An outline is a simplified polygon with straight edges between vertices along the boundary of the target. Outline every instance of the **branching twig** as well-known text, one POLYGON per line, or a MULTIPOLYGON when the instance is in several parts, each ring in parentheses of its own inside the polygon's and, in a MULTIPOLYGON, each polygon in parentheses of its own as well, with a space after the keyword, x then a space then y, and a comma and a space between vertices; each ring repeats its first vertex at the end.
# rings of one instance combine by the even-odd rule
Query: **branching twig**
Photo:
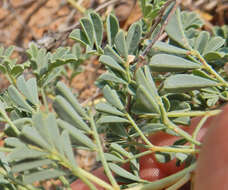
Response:
POLYGON ((96 12, 98 12, 112 4, 114 4, 120 1, 121 0, 112 0, 108 1, 102 4, 95 9, 96 12))
MULTIPOLYGON (((114 4, 120 1, 121 0, 111 0, 97 7, 94 11, 97 12, 101 11, 103 9, 112 4, 114 4)), ((79 27, 80 23, 78 22, 76 22, 76 23, 69 27, 63 30, 60 31, 63 32, 61 33, 70 32, 74 29, 78 27, 79 27)))
MULTIPOLYGON (((56 42, 58 42, 58 44, 63 45, 64 45, 64 43, 68 37, 71 31, 74 29, 78 28, 80 25, 79 21, 78 23, 77 21, 76 23, 66 28, 61 30, 53 36, 51 36, 49 37, 54 39, 52 41, 51 39, 51 44, 49 44, 45 45, 46 48, 51 49, 51 48, 56 46, 56 42)), ((97 12, 101 11, 103 9, 112 4, 114 4, 118 2, 120 2, 120 0, 111 0, 107 2, 103 4, 102 4, 95 9, 94 11, 97 12)), ((42 44, 38 44, 41 45, 42 47, 42 44)))
MULTIPOLYGON (((168 15, 166 19, 162 25, 160 30, 159 32, 151 42, 146 48, 140 56, 140 60, 141 59, 143 60, 144 58, 148 53, 152 47, 156 42, 162 34, 165 29, 166 25, 167 25, 169 20, 170 20, 172 16, 175 12, 181 1, 182 0, 177 0, 175 3, 175 4, 172 9, 168 15)), ((153 30, 153 28, 155 29, 158 24, 156 23, 155 22, 156 26, 154 27, 152 27, 153 30)), ((160 23, 160 19, 158 19, 159 21, 160 23)), ((166 5, 168 6, 170 4, 166 5)), ((167 4, 168 2, 169 2, 168 0, 167 4)))
POLYGON ((34 14, 38 12, 41 7, 45 5, 48 1, 49 0, 42 0, 42 1, 38 3, 31 13, 28 15, 24 21, 24 26, 22 26, 15 39, 15 43, 18 44, 20 44, 21 40, 25 30, 28 28, 26 27, 29 22, 34 14))
POLYGON ((23 2, 20 4, 14 7, 15 9, 20 8, 24 8, 22 9, 30 7, 32 4, 36 2, 36 0, 26 0, 28 1, 23 2))
POLYGON ((143 40, 151 36, 151 35, 154 31, 158 25, 160 22, 161 24, 162 18, 163 16, 165 11, 169 5, 173 2, 175 1, 173 0, 168 0, 163 6, 159 13, 159 14, 156 18, 153 25, 152 26, 149 33, 147 33, 143 39, 143 40))

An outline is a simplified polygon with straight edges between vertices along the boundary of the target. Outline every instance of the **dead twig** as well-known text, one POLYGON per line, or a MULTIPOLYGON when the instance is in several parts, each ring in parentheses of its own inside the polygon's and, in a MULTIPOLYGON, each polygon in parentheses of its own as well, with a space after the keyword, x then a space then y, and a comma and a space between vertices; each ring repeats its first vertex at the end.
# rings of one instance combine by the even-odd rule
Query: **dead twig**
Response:
MULTIPOLYGON (((140 56, 133 61, 133 63, 137 63, 140 59, 140 64, 137 64, 137 68, 138 67, 143 64, 144 58, 148 53, 157 40, 159 39, 163 32, 168 22, 167 20, 169 20, 171 16, 175 11, 180 2, 178 0, 178 4, 177 1, 173 8, 170 12, 168 16, 164 22, 159 32, 149 45, 146 48, 140 56)), ((162 17, 164 16, 165 11, 169 5, 175 1, 176 0, 168 0, 163 6, 160 11, 156 18, 155 17, 154 23, 151 28, 150 30, 141 41, 141 43, 147 38, 151 36, 151 35, 157 27, 160 22, 162 21, 162 17)))
MULTIPOLYGON (((173 14, 174 14, 181 1, 182 0, 177 0, 175 3, 175 4, 172 9, 169 13, 165 21, 164 22, 161 26, 161 28, 157 35, 155 37, 151 42, 146 48, 140 56, 140 60, 141 59, 143 60, 144 58, 148 53, 152 47, 156 42, 162 34, 165 29, 165 28, 173 14)), ((170 4, 169 4, 165 6, 165 8, 163 6, 164 9, 167 8, 170 4)), ((159 15, 160 18, 161 16, 161 18, 157 19, 161 21, 162 19, 162 16, 159 15)), ((152 27, 153 31, 156 27, 152 27)), ((159 24, 155 23, 157 27, 157 25, 159 24)), ((168 0, 167 4, 169 2, 168 0)), ((164 12, 163 13, 164 15, 164 12)))
MULTIPOLYGON (((10 2, 10 1, 6 3, 6 2, 5 0, 5 4, 6 5, 2 6, 10 12, 10 14, 8 14, 4 17, 1 19, 0 20, 0 28, 3 28, 9 25, 11 24, 9 23, 12 23, 15 18, 18 20, 18 15, 26 9, 30 7, 36 2, 38 1, 35 0, 28 0, 16 6, 13 6, 10 2)), ((21 20, 19 20, 19 23, 21 23, 21 20)))
POLYGON ((86 10, 83 6, 79 5, 81 4, 74 0, 67 0, 68 4, 69 3, 79 11, 80 13, 84 14, 86 10))
POLYGON ((164 14, 165 11, 169 5, 173 2, 175 1, 173 0, 168 0, 163 6, 160 11, 159 14, 155 19, 154 23, 151 28, 149 33, 146 34, 143 40, 146 39, 151 36, 151 35, 154 31, 158 25, 162 20, 162 18, 164 14))
POLYGON ((94 96, 92 96, 84 101, 84 102, 81 103, 82 106, 85 106, 90 103, 94 103, 92 102, 97 98, 101 96, 101 92, 100 89, 97 88, 95 93, 92 95, 94 96))
POLYGON ((94 10, 97 12, 98 12, 112 4, 114 4, 120 1, 121 0, 111 0, 109 1, 104 3, 99 6, 94 10))
MULTIPOLYGON (((56 46, 56 44, 60 45, 64 45, 65 42, 69 35, 71 31, 79 27, 81 23, 77 22, 76 23, 70 26, 63 29, 60 29, 60 31, 54 35, 49 36, 48 38, 52 38, 52 40, 49 40, 51 44, 45 44, 45 48, 51 49, 51 48, 56 46)), ((112 4, 117 4, 115 3, 122 1, 120 0, 111 0, 99 6, 93 11, 98 12, 102 10, 112 4)), ((43 47, 44 44, 39 44, 39 43, 37 44, 43 47)))
POLYGON ((23 25, 20 29, 20 30, 17 35, 15 39, 15 43, 18 45, 20 45, 22 40, 21 40, 23 36, 25 31, 27 30, 25 29, 28 29, 27 25, 28 25, 33 15, 39 11, 41 7, 42 7, 49 1, 47 0, 43 0, 39 2, 39 4, 38 2, 36 6, 30 14, 28 15, 27 16, 24 21, 23 25))
MULTIPOLYGON (((97 7, 97 8, 93 11, 98 12, 112 4, 114 4, 120 1, 121 0, 111 0, 97 7)), ((80 24, 81 23, 77 22, 71 26, 60 31, 60 32, 64 33, 67 32, 71 32, 72 30, 77 28, 77 26, 78 28, 80 24)))
POLYGON ((32 4, 36 2, 36 0, 28 0, 18 5, 13 7, 14 9, 23 8, 23 9, 26 8, 31 7, 29 6, 34 5, 32 4))

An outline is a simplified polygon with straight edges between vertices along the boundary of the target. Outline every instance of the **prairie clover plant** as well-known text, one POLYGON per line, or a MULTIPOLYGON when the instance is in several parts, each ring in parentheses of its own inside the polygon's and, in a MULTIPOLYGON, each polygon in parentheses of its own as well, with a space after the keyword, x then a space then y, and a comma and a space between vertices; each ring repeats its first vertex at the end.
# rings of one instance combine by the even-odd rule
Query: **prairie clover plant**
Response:
MULTIPOLYGON (((90 11, 86 17, 80 19, 80 29, 74 29, 69 36, 77 43, 71 48, 67 47, 60 47, 52 53, 47 51, 32 44, 27 51, 28 57, 27 61, 21 64, 16 64, 16 60, 11 58, 13 47, 6 49, 0 48, 0 70, 8 79, 11 85, 0 95, 0 109, 1 121, 5 123, 5 128, 1 135, 4 140, 4 146, 0 148, 1 167, 0 172, 0 189, 19 190, 35 190, 43 188, 34 185, 34 182, 58 178, 63 182, 63 188, 70 189, 69 177, 73 175, 79 178, 92 189, 96 189, 93 182, 109 190, 116 190, 124 188, 141 190, 150 188, 159 189, 166 183, 174 184, 183 176, 193 170, 195 166, 195 155, 199 150, 200 142, 177 126, 180 125, 189 125, 190 119, 195 116, 211 116, 220 113, 219 106, 228 100, 228 90, 227 74, 224 70, 224 66, 228 59, 227 33, 221 31, 228 30, 216 27, 213 34, 202 30, 203 22, 195 13, 177 10, 171 14, 175 7, 174 1, 152 1, 141 0, 143 18, 131 25, 127 32, 120 29, 118 19, 112 14, 108 15, 104 23, 98 14, 90 11), (81 70, 81 64, 92 55, 96 55, 106 70, 95 83, 102 91, 105 101, 100 100, 95 106, 95 110, 91 107, 82 107, 70 88, 56 80, 65 72, 66 66, 74 70, 70 80, 81 70), (159 152, 170 158, 176 157, 178 162, 191 161, 184 170, 168 177, 151 183, 139 177, 139 165, 138 158, 152 152, 159 152), (76 147, 98 152, 98 159, 102 164, 111 184, 107 183, 81 168, 76 164, 73 151, 76 147), (172 135, 180 136, 181 140, 176 142, 173 146, 163 147, 154 145, 148 140, 147 136, 158 131, 164 131, 172 135), (166 40, 152 42, 163 27, 167 35, 166 40), (105 143, 107 151, 104 152, 99 134, 105 133, 105 143), (124 186, 118 185, 118 179, 112 176, 112 172, 126 182, 124 186), (128 171, 120 167, 128 161, 132 169, 128 171), (25 80, 25 70, 29 70, 34 77, 25 80), (48 107, 48 99, 52 99, 52 112, 48 107), (143 146, 147 150, 142 154, 138 148, 143 146), (153 42, 154 43, 147 53, 145 49, 153 42), (190 142, 190 146, 184 145, 183 141, 190 142), (152 21, 158 21, 156 27, 152 21)), ((156 158, 162 162, 165 158, 159 153, 156 158)))

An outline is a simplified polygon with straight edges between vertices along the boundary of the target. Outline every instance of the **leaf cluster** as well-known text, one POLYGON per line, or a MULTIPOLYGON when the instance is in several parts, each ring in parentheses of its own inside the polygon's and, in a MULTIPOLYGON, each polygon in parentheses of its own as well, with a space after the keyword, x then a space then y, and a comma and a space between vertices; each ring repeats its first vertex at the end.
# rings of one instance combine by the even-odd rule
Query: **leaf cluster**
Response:
MULTIPOLYGON (((228 100, 228 92, 227 73, 223 70, 228 58, 226 28, 215 28, 214 35, 202 30, 203 22, 195 13, 177 10, 170 20, 165 29, 167 36, 167 41, 157 41, 147 55, 141 59, 141 55, 153 38, 154 32, 148 36, 151 26, 148 22, 145 26, 145 19, 155 19, 159 14, 160 9, 166 1, 141 1, 141 5, 144 18, 137 22, 133 23, 127 31, 120 29, 118 19, 112 14, 108 15, 104 22, 96 12, 91 12, 85 17, 80 20, 80 29, 73 30, 69 37, 77 42, 73 47, 61 47, 50 53, 32 43, 27 51, 28 57, 27 61, 21 64, 16 64, 16 60, 11 58, 13 47, 6 49, 0 48, 0 71, 7 76, 11 84, 0 96, 0 111, 1 121, 6 123, 3 134, 4 138, 4 147, 1 147, 0 187, 7 189, 40 189, 32 185, 37 181, 42 181, 59 178, 66 188, 71 188, 68 179, 73 175, 79 178, 92 189, 96 189, 92 182, 96 183, 107 189, 129 188, 140 183, 157 187, 157 183, 150 183, 140 178, 139 173, 139 157, 156 151, 156 159, 161 162, 166 162, 176 157, 179 163, 186 162, 191 166, 178 175, 192 170, 195 159, 195 154, 198 150, 195 145, 201 145, 194 136, 190 135, 180 128, 179 125, 189 125, 193 116, 207 116, 219 113, 212 110, 228 100), (92 55, 96 55, 106 71, 99 77, 95 83, 102 91, 104 99, 99 99, 95 107, 82 107, 70 88, 62 82, 56 80, 65 72, 67 67, 74 70, 70 80, 80 71, 81 64, 92 55), (75 161, 74 148, 81 148, 91 151, 96 151, 98 159, 102 164, 111 184, 102 181, 78 166, 75 161), (148 135, 158 132, 162 131, 166 133, 180 137, 179 141, 168 147, 154 146, 148 139, 148 135), (99 137, 99 133, 104 133, 106 140, 106 152, 104 151, 99 137), (125 170, 121 166, 129 161, 131 170, 125 170), (32 78, 26 78, 26 71, 32 72, 32 78), (145 154, 140 153, 140 147, 147 149, 145 154), (126 185, 120 187, 117 182, 124 181, 126 185), (51 100, 52 112, 48 107, 48 100, 51 100), (112 172, 116 174, 117 178, 112 177, 112 172), (185 144, 189 142, 191 146, 185 144)), ((175 183, 176 175, 167 179, 175 183)))

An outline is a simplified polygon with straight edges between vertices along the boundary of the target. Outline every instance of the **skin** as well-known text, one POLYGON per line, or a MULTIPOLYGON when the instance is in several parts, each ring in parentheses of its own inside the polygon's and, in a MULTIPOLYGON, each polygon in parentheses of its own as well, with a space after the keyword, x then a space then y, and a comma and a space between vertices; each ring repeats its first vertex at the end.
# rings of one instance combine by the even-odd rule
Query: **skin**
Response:
MULTIPOLYGON (((203 142, 203 146, 199 155, 198 165, 195 173, 194 182, 194 190, 226 190, 228 186, 228 129, 228 108, 227 104, 223 109, 222 113, 215 117, 210 117, 206 122, 202 128, 197 136, 197 140, 203 142)), ((139 174, 141 178, 151 181, 154 181, 170 175, 177 172, 184 168, 184 164, 179 167, 176 167, 176 159, 172 160, 166 163, 158 163, 154 157, 154 153, 142 157, 139 160, 140 166, 140 170, 139 174)), ((163 132, 159 132, 148 137, 154 145, 163 146, 170 145, 180 138, 173 136, 167 134, 163 132)), ((201 117, 197 117, 191 120, 191 126, 183 127, 180 127, 190 134, 192 134, 201 117)), ((78 180, 71 184, 72 190, 90 190, 84 183, 78 180)), ((93 172, 93 174, 109 183, 108 179, 104 173, 103 168, 99 168, 93 172)), ((190 185, 188 182, 181 190, 190 190, 190 185)), ((104 190, 102 187, 96 186, 100 190, 104 190)))
MULTIPOLYGON (((71 186, 72 190, 89 190, 91 189, 80 180, 77 180, 71 184, 71 186)), ((109 183, 109 181, 107 177, 104 172, 104 170, 101 166, 101 168, 99 168, 93 171, 92 173, 96 176, 108 183, 109 183)), ((95 184, 94 184, 97 189, 98 190, 105 190, 105 189, 95 184)))
POLYGON ((202 149, 200 153, 197 167, 195 177, 195 190, 216 190, 214 189, 223 190, 228 190, 228 104, 223 108, 223 112, 214 118, 213 122, 204 140, 202 149))
POLYGON ((154 181, 162 178, 166 176, 166 173, 161 170, 154 156, 154 155, 149 154, 149 155, 144 156, 139 159, 140 166, 140 170, 139 174, 141 178, 150 181, 154 181))

